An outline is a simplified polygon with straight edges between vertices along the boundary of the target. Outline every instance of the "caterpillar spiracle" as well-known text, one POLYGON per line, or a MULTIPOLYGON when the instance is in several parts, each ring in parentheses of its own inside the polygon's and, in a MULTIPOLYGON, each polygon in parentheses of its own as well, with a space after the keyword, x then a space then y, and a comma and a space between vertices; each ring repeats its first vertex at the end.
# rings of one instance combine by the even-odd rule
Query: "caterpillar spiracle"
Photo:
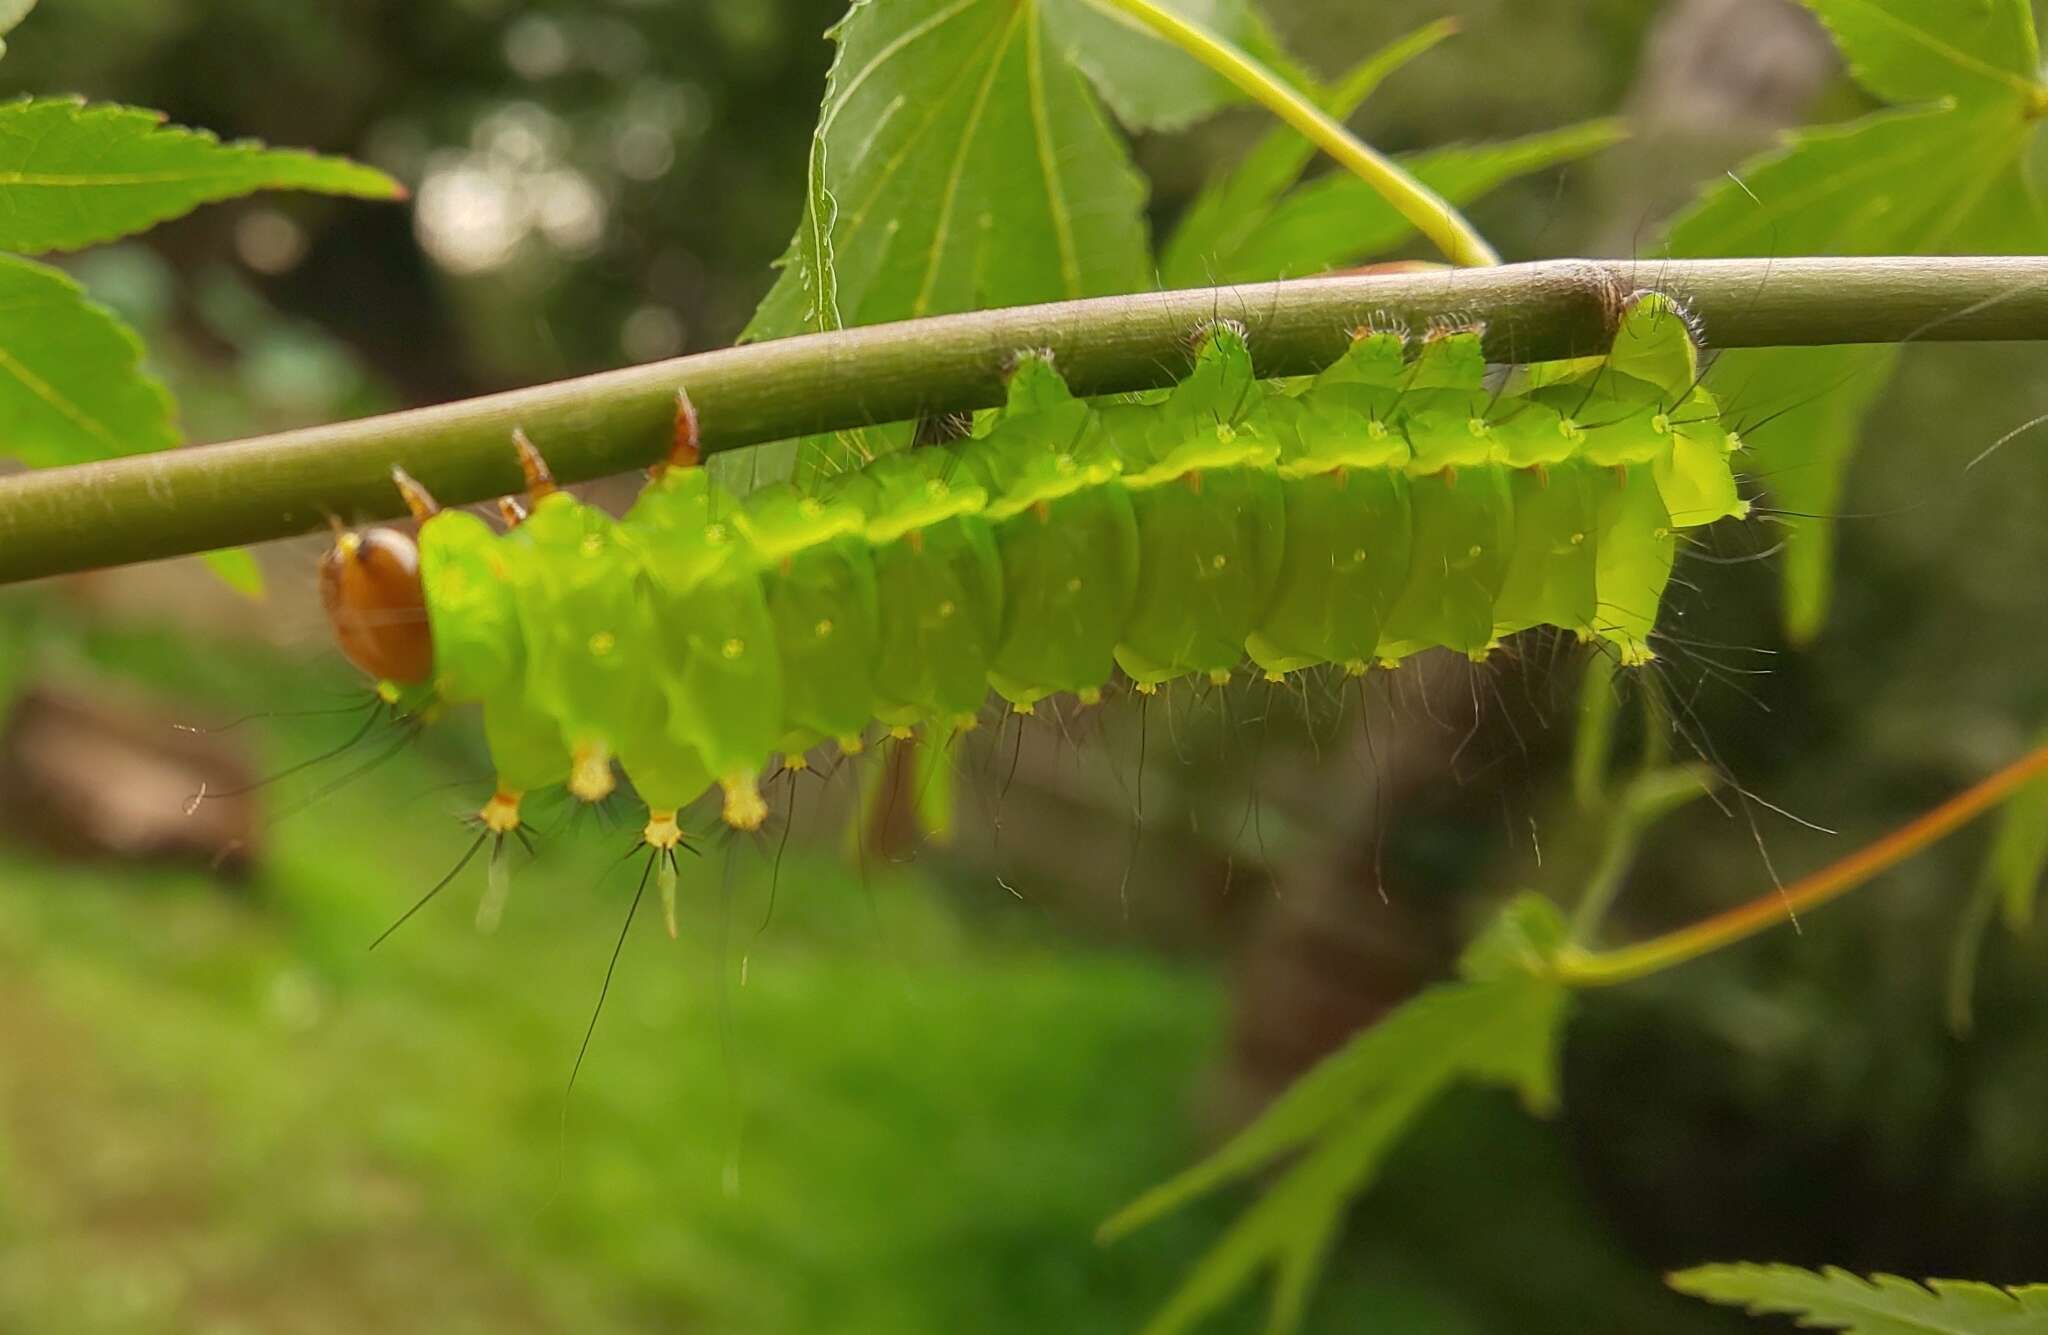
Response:
POLYGON ((698 467, 663 467, 621 519, 554 489, 536 452, 517 436, 535 504, 502 533, 467 511, 442 511, 401 476, 423 522, 417 544, 395 528, 345 535, 323 563, 323 590, 340 644, 360 668, 445 704, 479 703, 498 784, 481 820, 500 835, 518 828, 522 794, 564 782, 584 801, 607 795, 617 761, 649 807, 646 842, 670 851, 683 839, 675 814, 716 784, 729 825, 754 829, 767 814, 756 780, 764 763, 829 741, 852 753, 870 728, 971 727, 991 689, 1021 713, 1055 692, 1093 701, 1118 669, 1143 693, 1185 676, 1224 681, 1248 661, 1271 677, 1326 663, 1356 674, 1435 646, 1480 658, 1506 634, 1546 624, 1609 644, 1622 663, 1643 663, 1674 560, 1675 530, 1745 513, 1729 458, 1739 445, 1700 379, 1698 349, 1682 314, 1663 296, 1641 295, 1626 305, 1608 356, 1525 366, 1490 379, 1477 330, 1436 330, 1413 349, 1401 331, 1362 329, 1342 357, 1307 384, 1258 380, 1241 330, 1225 322, 1204 331, 1191 373, 1167 393, 1101 401, 1074 398, 1046 354, 1018 357, 1002 408, 981 414, 969 439, 880 457, 807 490, 784 484, 735 499, 698 467))

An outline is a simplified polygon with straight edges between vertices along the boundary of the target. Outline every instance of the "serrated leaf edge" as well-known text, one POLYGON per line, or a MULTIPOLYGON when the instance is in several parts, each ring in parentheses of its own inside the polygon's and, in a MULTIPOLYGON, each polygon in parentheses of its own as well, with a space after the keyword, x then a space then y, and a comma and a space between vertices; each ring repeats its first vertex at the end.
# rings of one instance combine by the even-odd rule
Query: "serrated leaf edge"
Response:
MULTIPOLYGON (((404 186, 375 167, 349 159, 300 148, 275 146, 254 138, 224 139, 208 129, 170 124, 164 112, 115 102, 90 102, 76 94, 51 97, 24 95, 0 101, 0 117, 18 108, 56 105, 76 108, 81 122, 139 117, 151 122, 150 135, 201 143, 223 151, 263 158, 282 157, 348 168, 363 175, 365 184, 326 187, 294 181, 257 181, 241 194, 270 189, 292 189, 343 197, 402 200, 409 196, 404 186)), ((77 174, 40 173, 0 170, 0 188, 25 186, 58 189, 198 182, 230 173, 195 171, 134 172, 96 178, 77 174)), ((156 216, 139 228, 85 228, 77 238, 49 248, 54 252, 78 250, 128 236, 186 214, 211 201, 202 200, 156 216)))

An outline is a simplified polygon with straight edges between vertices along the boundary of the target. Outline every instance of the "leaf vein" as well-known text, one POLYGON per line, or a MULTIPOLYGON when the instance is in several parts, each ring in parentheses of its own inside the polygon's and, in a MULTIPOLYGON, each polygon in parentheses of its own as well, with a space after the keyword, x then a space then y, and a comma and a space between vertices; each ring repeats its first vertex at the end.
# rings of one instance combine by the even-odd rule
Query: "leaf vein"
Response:
POLYGON ((925 276, 911 310, 913 317, 925 315, 936 285, 961 181, 965 174, 971 149, 979 132, 992 90, 1001 72, 1008 49, 1028 8, 1035 10, 1035 3, 1017 5, 1002 31, 1001 40, 989 64, 987 75, 978 90, 945 184, 935 229, 929 248, 930 255, 925 276))
POLYGON ((1046 99, 1042 22, 1034 15, 1027 44, 1027 65, 1030 108, 1040 168, 1045 182, 1051 219, 1059 254, 1063 287, 1066 295, 1077 298, 1083 295, 1081 276, 1072 220, 1053 155, 1052 136, 1046 99))
POLYGON ((882 66, 906 48, 977 4, 981 0, 957 0, 954 5, 907 29, 882 47, 854 76, 843 89, 833 89, 831 105, 815 132, 821 137, 828 132, 855 92, 882 66))
POLYGON ((107 445, 112 453, 121 453, 121 443, 108 431, 103 423, 88 414, 4 348, 0 346, 0 369, 15 377, 31 393, 84 430, 107 445))

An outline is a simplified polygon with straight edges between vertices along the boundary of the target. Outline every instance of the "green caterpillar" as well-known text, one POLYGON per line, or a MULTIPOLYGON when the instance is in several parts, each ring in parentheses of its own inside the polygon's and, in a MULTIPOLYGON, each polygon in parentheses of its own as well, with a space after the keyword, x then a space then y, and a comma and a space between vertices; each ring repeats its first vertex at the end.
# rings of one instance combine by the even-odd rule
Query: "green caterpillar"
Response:
POLYGON ((484 816, 494 831, 516 828, 520 793, 563 782, 587 801, 609 792, 616 759, 650 808, 647 842, 669 850, 681 839, 675 812, 718 784, 729 824, 754 829, 766 816, 756 777, 765 762, 830 740, 852 753, 868 728, 969 728, 992 689, 1020 713, 1060 691, 1093 701, 1118 668, 1144 693, 1185 675, 1223 681, 1248 660, 1271 677, 1327 662, 1356 673, 1436 645, 1479 658, 1508 633, 1545 624, 1609 643, 1623 663, 1643 663, 1673 561, 1676 530, 1746 513, 1729 461, 1739 444, 1699 379, 1697 348, 1677 308, 1652 294, 1629 303, 1608 357, 1525 366, 1491 388, 1476 330, 1433 332, 1411 359, 1402 333, 1362 330, 1341 359, 1305 385, 1259 381, 1240 330, 1222 323, 1203 334, 1191 375, 1167 393, 1101 402, 1073 398, 1046 355, 1021 355, 1009 377, 1007 404, 980 415, 968 440, 881 457, 807 492, 779 485, 736 500, 691 466, 663 470, 621 520, 555 491, 504 534, 467 512, 437 513, 420 529, 418 571, 432 642, 431 692, 443 703, 480 702, 500 789, 484 816))

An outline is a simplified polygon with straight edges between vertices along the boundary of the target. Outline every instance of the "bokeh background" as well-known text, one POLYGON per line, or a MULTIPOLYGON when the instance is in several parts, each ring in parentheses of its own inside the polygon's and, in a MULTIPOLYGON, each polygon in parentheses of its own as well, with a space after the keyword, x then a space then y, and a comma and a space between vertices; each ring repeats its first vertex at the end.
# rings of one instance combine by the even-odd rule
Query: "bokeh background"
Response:
MULTIPOLYGON (((1580 660, 1545 649, 1485 672, 1425 663, 1374 699, 1369 731, 1337 691, 1183 697, 1146 731, 1119 708, 979 740, 954 757, 957 829, 941 846, 887 808, 849 839, 850 775, 796 787, 783 842, 714 844, 688 868, 680 939, 637 922, 573 1094, 565 1087, 634 883, 624 827, 557 814, 496 935, 473 930, 477 867, 373 954, 366 945, 460 856, 487 767, 474 726, 452 720, 403 745, 381 731, 340 758, 239 797, 231 790, 349 740, 363 689, 327 649, 314 607, 312 544, 267 548, 268 601, 252 607, 189 562, 72 578, 0 595, 0 679, 12 708, 0 768, 0 1330, 30 1332, 1115 1331, 1135 1329, 1247 1196, 1227 1197, 1105 1250, 1090 1235, 1107 1212, 1195 1157, 1331 1046, 1443 971, 1470 927, 1519 886, 1570 894, 1587 867, 1562 776, 1580 660)), ((408 207, 277 197, 210 209, 70 266, 141 328, 200 440, 457 397, 730 342, 794 223, 837 0, 519 5, 506 0, 49 0, 9 42, 7 91, 86 94, 165 109, 175 121, 364 157, 409 183, 408 207)), ((1661 1269, 1737 1257, 2021 1281, 2048 1279, 2048 959, 2039 940, 1990 940, 1967 1039, 1946 1017, 1952 946, 1982 846, 1970 835, 1896 873, 1843 908, 1651 982, 1587 998, 1569 1035, 1563 1114, 1539 1123, 1493 1095, 1460 1095, 1427 1119, 1357 1211, 1311 1316, 1313 1329, 1475 1332, 1739 1329, 1742 1323, 1661 1292, 1661 1269)), ((1660 827, 1631 880, 1615 930, 1645 932, 1760 893, 1769 873, 1817 866, 2014 754, 2044 717, 2048 472, 2027 440, 1965 472, 1982 446, 2043 410, 2038 349, 1922 349, 1884 400, 1845 500, 1839 599, 1825 639, 1797 652, 1778 641, 1772 535, 1761 525, 1684 568, 1669 681, 1729 773, 1834 836, 1738 803, 1698 803, 1660 827)), ((1267 0, 1282 35, 1326 74, 1447 10, 1466 33, 1395 80, 1355 122, 1374 144, 1399 150, 1627 114, 1636 138, 1606 156, 1503 188, 1470 213, 1510 257, 1642 253, 1674 204, 1788 124, 1862 110, 1815 26, 1782 0, 1267 0)), ((1161 225, 1265 124, 1247 110, 1137 146, 1161 225)))

